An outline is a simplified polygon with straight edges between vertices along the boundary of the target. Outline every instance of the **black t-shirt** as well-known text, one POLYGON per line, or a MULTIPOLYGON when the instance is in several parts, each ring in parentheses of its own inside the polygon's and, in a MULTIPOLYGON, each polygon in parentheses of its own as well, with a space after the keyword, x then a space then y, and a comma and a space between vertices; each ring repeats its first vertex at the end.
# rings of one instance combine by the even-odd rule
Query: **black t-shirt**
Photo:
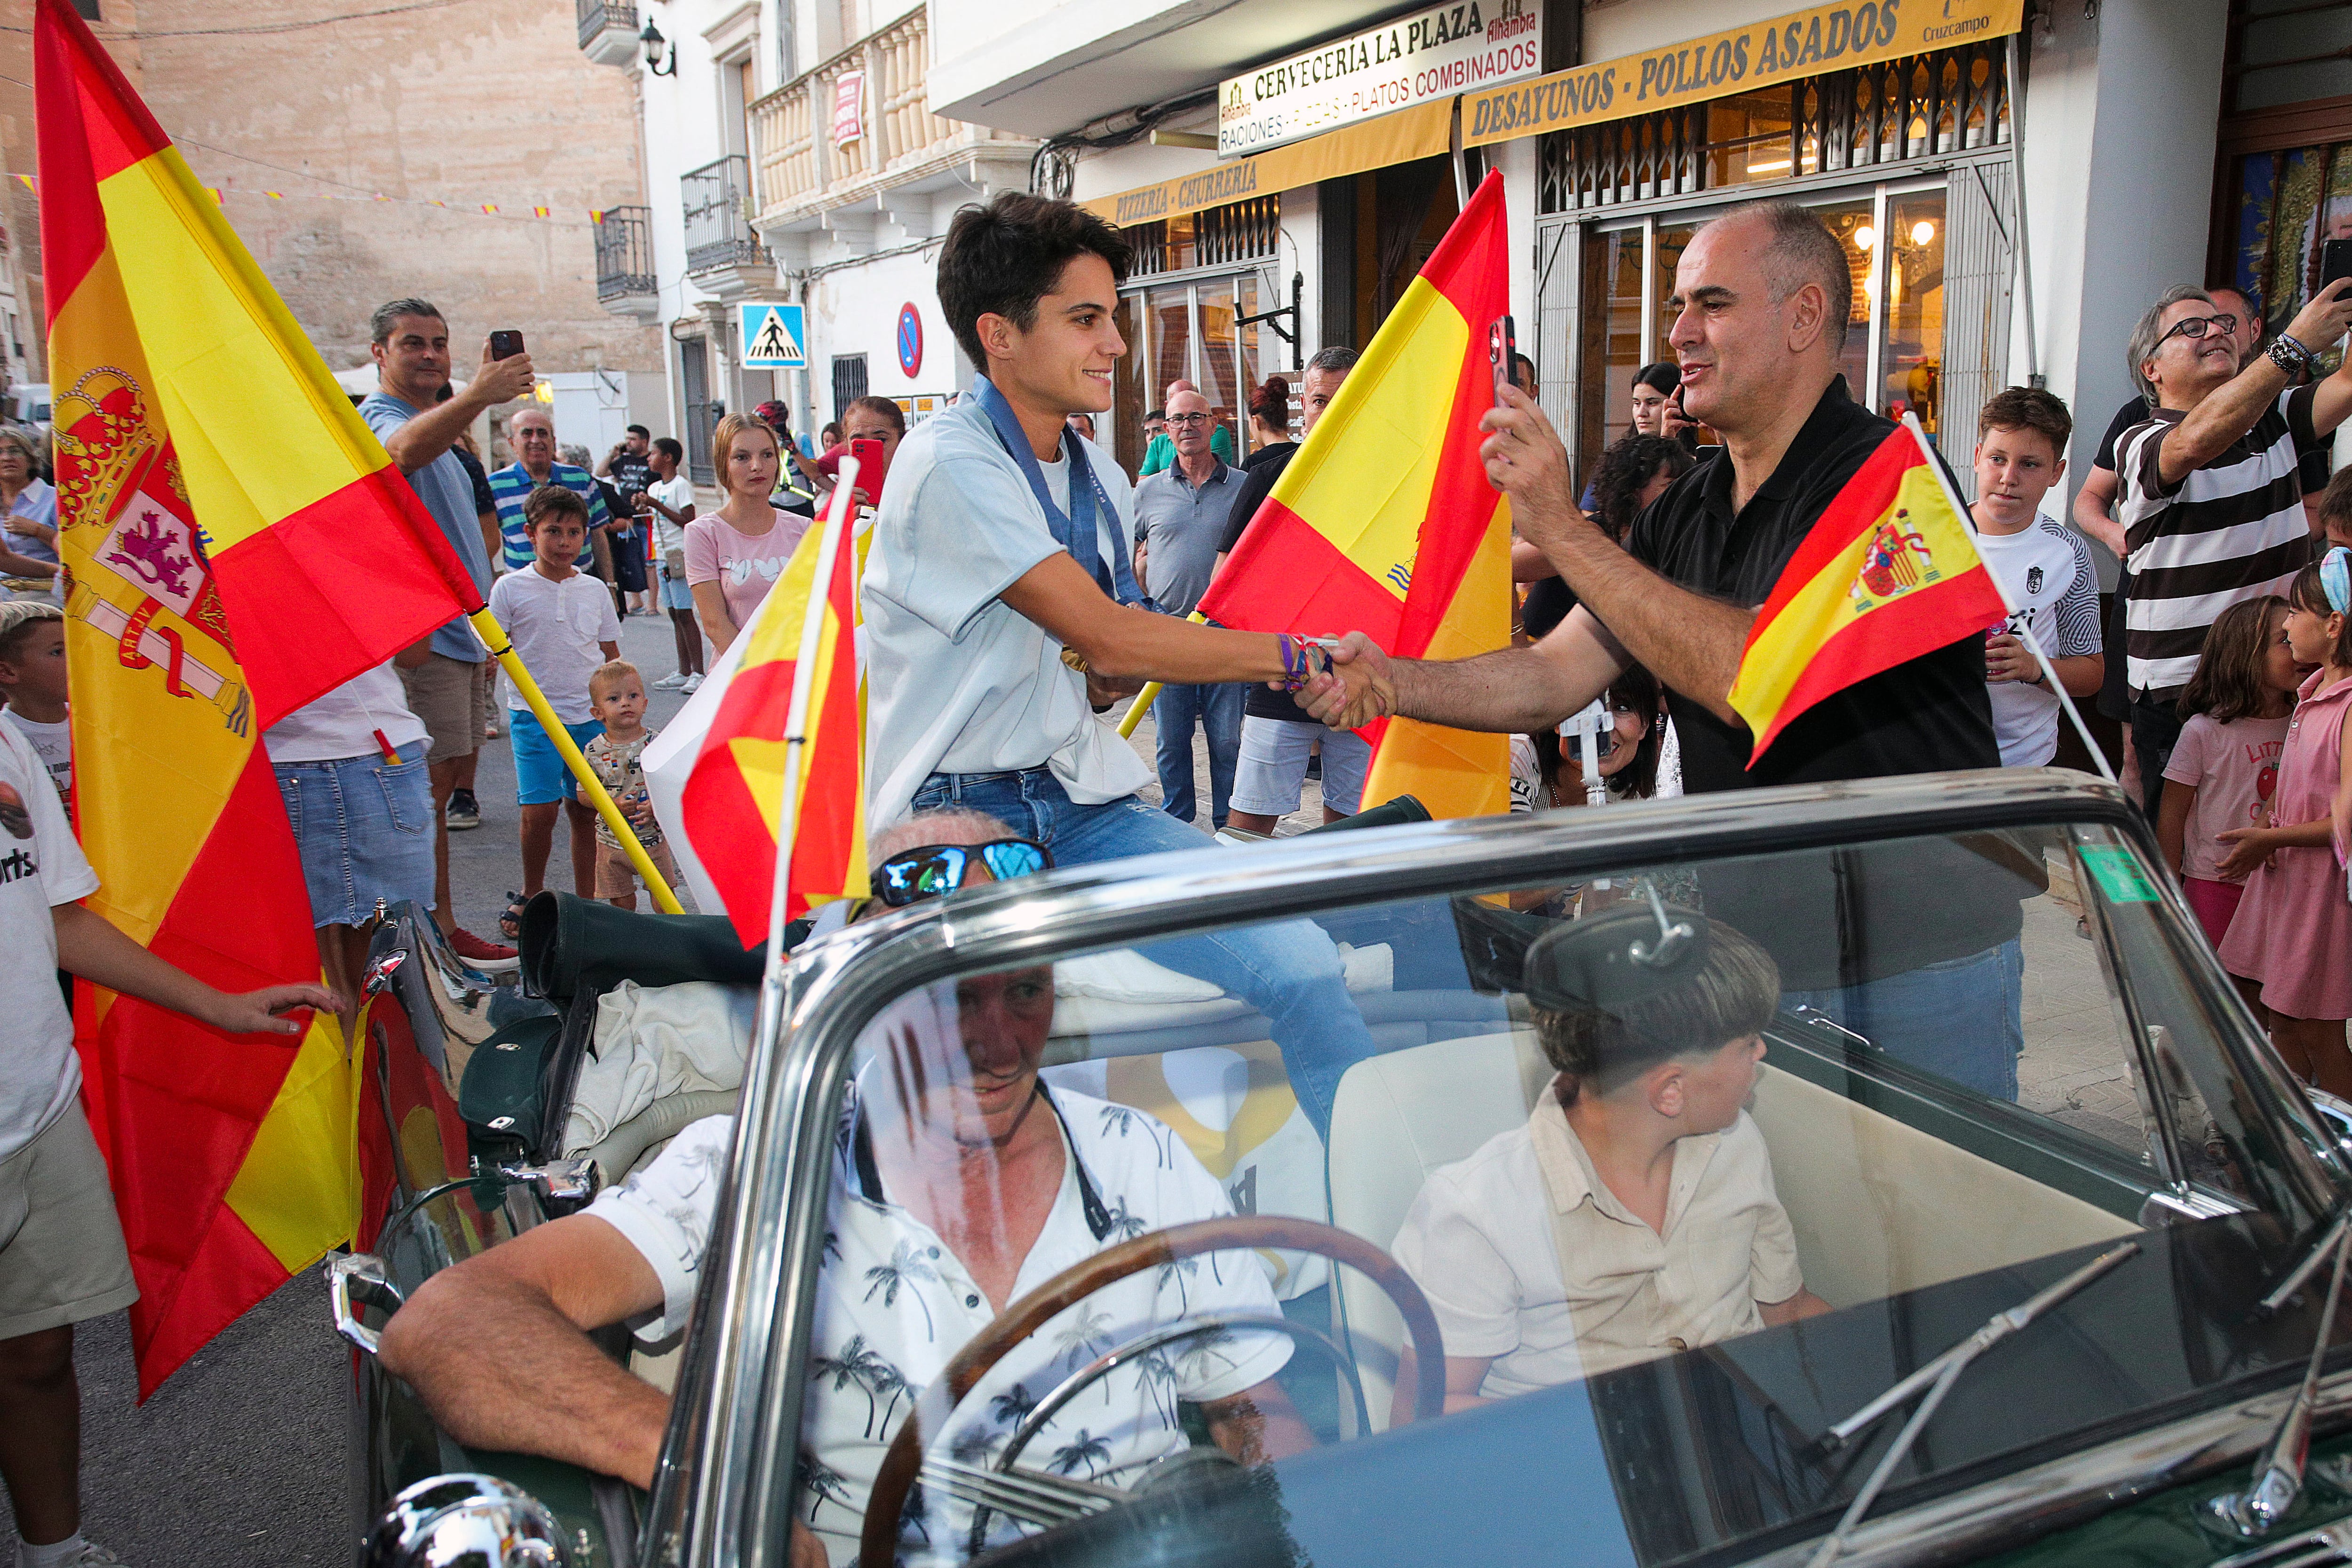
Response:
MULTIPOLYGON (((1689 793, 2000 765, 1986 688, 1982 635, 1975 633, 1846 688, 1792 720, 1755 768, 1749 769, 1750 736, 1678 691, 1668 695, 1681 743, 1684 786, 1689 793)), ((1761 605, 1821 513, 1895 426, 1851 401, 1842 376, 1828 388, 1772 475, 1735 518, 1731 505, 1733 468, 1726 449, 1717 447, 1637 518, 1625 543, 1632 555, 1685 588, 1744 606, 1761 605)))
POLYGON ((613 459, 609 467, 609 479, 614 488, 625 497, 646 491, 654 480, 648 461, 643 456, 624 452, 613 459))
MULTIPOLYGON (((1248 525, 1298 449, 1295 442, 1266 447, 1252 458, 1229 514, 1227 526, 1217 548, 1220 554, 1231 554, 1248 525)), ((1290 692, 1267 688, 1255 681, 1248 686, 1244 710, 1247 717, 1314 724, 1319 722, 1299 706, 1290 692)))
POLYGON ((2146 422, 2150 412, 2146 397, 2135 396, 2121 406, 2105 432, 2093 460, 2093 467, 2115 471, 2115 447, 2120 437, 2132 426, 2146 422))
POLYGON ((1290 453, 1295 452, 1297 442, 1286 440, 1265 445, 1244 459, 1240 465, 1245 470, 1253 470, 1265 463, 1272 462, 1286 465, 1290 453))
POLYGON ((486 470, 480 461, 463 447, 452 445, 451 450, 467 470, 473 490, 477 512, 495 515, 498 510, 495 497, 489 485, 486 470))

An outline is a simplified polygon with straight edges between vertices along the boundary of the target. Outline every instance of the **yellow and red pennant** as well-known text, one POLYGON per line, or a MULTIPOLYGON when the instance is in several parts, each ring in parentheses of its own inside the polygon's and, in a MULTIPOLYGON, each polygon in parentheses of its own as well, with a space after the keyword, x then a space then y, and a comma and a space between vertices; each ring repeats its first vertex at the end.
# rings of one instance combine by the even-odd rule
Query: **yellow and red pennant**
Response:
POLYGON ((706 909, 715 898, 749 949, 768 940, 793 696, 811 614, 821 616, 801 733, 804 734, 788 871, 786 919, 797 918, 817 904, 869 891, 865 852, 865 668, 858 591, 872 530, 856 533, 835 549, 822 594, 818 582, 828 529, 854 527, 847 520, 812 526, 741 636, 689 704, 647 751, 643 762, 659 817, 680 826, 678 860, 706 909))
MULTIPOLYGON (((1392 655, 1449 660, 1501 648, 1508 642, 1510 591, 1508 502, 1490 486, 1479 459, 1480 421, 1494 401, 1486 329, 1509 310, 1508 247, 1501 175, 1490 173, 1389 317, 1249 526, 1199 607, 1218 622, 1244 629, 1318 633, 1360 630, 1392 655)), ((1410 793, 1440 817, 1500 813, 1508 809, 1508 739, 1399 718, 1366 727, 1376 752, 1361 801, 1366 807, 1410 793)))
MULTIPOLYGON (((89 903, 156 954, 225 991, 315 977, 320 969, 304 879, 260 731, 479 601, 463 567, 185 164, 67 0, 36 0, 36 80, 62 560, 65 564, 78 828, 103 886, 89 903)), ((142 1395, 237 1314, 351 1232, 357 1201, 352 1133, 353 1079, 335 1021, 315 1018, 298 1047, 272 1037, 230 1037, 147 1003, 82 987, 76 1023, 92 1122, 106 1155, 142 1297, 131 1314, 142 1395)))
POLYGON ((2000 592, 1973 545, 1969 526, 1916 427, 1906 426, 1890 434, 1825 509, 1759 608, 1727 699, 1755 735, 1749 767, 1796 718, 1826 698, 1897 665, 1983 631, 2006 616, 2000 592))

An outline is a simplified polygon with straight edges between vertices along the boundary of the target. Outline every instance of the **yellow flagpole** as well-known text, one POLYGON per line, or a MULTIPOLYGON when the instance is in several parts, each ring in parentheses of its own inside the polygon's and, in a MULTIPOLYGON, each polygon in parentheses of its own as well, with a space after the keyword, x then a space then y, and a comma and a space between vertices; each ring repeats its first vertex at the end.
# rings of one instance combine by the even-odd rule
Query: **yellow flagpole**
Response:
POLYGON ((470 614, 469 621, 486 647, 506 672, 599 815, 616 837, 661 912, 681 914, 683 908, 637 838, 635 831, 599 780, 510 644, 503 626, 487 607, 470 614))
MULTIPOLYGON (((1139 692, 1129 710, 1118 727, 1121 739, 1130 738, 1144 714, 1156 700, 1165 683, 1154 680, 1145 685, 1139 692)), ((1205 624, 1207 617, 1197 610, 1186 617, 1191 624, 1205 624)))

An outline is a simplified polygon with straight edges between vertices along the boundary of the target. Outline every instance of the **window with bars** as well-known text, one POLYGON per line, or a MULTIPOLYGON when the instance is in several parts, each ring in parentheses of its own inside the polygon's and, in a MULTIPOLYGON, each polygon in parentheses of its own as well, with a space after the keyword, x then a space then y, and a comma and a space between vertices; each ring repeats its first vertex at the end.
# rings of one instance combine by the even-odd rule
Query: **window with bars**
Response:
POLYGON ((1127 228, 1124 232, 1136 252, 1130 277, 1145 277, 1209 266, 1249 263, 1276 256, 1280 221, 1279 195, 1268 195, 1127 228))
POLYGON ((1558 213, 1846 171, 1878 170, 1933 156, 2008 143, 2010 110, 2003 44, 1990 42, 1893 60, 1692 105, 1545 135, 1539 149, 1539 211, 1558 213))

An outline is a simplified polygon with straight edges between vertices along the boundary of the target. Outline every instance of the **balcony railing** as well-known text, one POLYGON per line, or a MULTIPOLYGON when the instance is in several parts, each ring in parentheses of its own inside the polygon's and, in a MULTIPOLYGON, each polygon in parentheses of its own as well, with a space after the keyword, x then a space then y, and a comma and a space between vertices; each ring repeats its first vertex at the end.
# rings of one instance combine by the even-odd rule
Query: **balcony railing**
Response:
POLYGON ((744 154, 731 154, 681 176, 684 230, 688 274, 698 275, 763 261, 767 254, 749 219, 750 163, 744 154))
POLYGON ((599 64, 627 65, 637 54, 639 22, 635 5, 625 0, 575 0, 579 47, 599 64))
POLYGON ((921 7, 751 105, 760 216, 763 223, 839 205, 937 158, 994 143, 1012 154, 1034 145, 1024 138, 936 117, 929 111, 924 80, 929 65, 928 7, 921 7), (856 136, 844 143, 835 141, 835 120, 842 79, 852 72, 865 73, 856 136))
POLYGON ((594 239, 599 301, 608 304, 625 298, 649 296, 658 292, 650 235, 650 209, 642 205, 605 210, 595 226, 594 239))

